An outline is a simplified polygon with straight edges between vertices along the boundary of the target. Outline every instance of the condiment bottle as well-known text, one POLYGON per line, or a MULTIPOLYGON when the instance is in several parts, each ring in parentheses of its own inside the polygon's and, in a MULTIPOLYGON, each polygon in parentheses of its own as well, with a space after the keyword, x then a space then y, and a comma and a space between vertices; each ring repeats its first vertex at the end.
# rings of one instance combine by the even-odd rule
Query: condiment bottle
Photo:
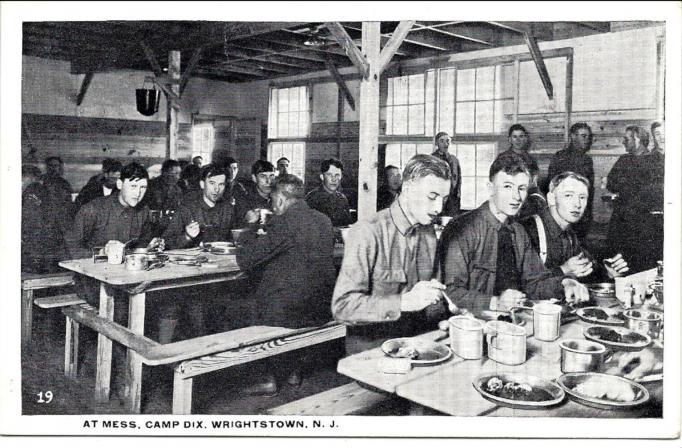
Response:
POLYGON ((634 289, 632 285, 633 284, 629 284, 625 286, 624 291, 624 301, 623 305, 625 309, 632 308, 633 304, 633 301, 634 289))

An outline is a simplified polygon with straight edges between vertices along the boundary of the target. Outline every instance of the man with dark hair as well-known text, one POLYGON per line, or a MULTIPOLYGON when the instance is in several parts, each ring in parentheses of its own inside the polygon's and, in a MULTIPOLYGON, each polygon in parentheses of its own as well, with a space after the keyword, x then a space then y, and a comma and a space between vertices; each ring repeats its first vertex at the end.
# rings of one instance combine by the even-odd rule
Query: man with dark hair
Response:
POLYGON ((278 173, 278 176, 284 175, 288 174, 288 169, 290 165, 290 163, 289 159, 285 157, 281 157, 281 158, 277 160, 276 165, 278 173))
POLYGON ((400 192, 402 184, 402 180, 400 171, 398 167, 391 165, 389 165, 384 168, 383 183, 379 188, 377 192, 377 210, 388 208, 400 192))
POLYGON ((22 210, 21 233, 21 272, 33 272, 40 273, 46 270, 44 253, 45 239, 45 212, 44 205, 48 194, 41 182, 41 172, 37 167, 30 165, 22 165, 22 210))
POLYGON ((528 167, 532 177, 537 177, 539 173, 539 169, 536 161, 529 153, 531 142, 529 136, 525 127, 520 124, 514 124, 509 128, 508 135, 509 146, 508 150, 499 154, 500 156, 504 154, 511 153, 515 154, 521 158, 528 167))
POLYGON ((654 122, 651 126, 651 134, 653 141, 653 148, 647 159, 647 163, 650 173, 648 176, 649 181, 646 186, 642 195, 642 199, 647 205, 648 213, 645 219, 647 222, 646 227, 650 229, 648 233, 649 256, 655 260, 663 260, 664 206, 664 185, 665 163, 665 137, 664 124, 660 122, 654 122))
MULTIPOLYGON (((187 196, 180 205, 173 219, 163 235, 166 246, 171 249, 197 247, 201 242, 227 241, 230 237, 233 216, 231 203, 223 199, 228 176, 227 168, 222 165, 209 164, 201 168, 201 177, 200 186, 202 194, 187 196)), ((163 300, 159 302, 157 309, 159 320, 159 342, 163 344, 171 343, 180 314, 184 308, 189 319, 191 333, 196 337, 205 331, 204 306, 208 297, 216 296, 215 291, 212 287, 205 287, 195 293, 185 289, 181 292, 171 293, 179 297, 174 300, 163 300), (185 295, 180 299, 180 294, 185 295)))
MULTIPOLYGON (((548 170, 548 175, 545 186, 548 187, 549 181, 558 175, 564 172, 569 171, 579 174, 588 179, 590 186, 588 190, 590 199, 584 214, 580 222, 573 225, 573 229, 581 240, 585 238, 591 225, 594 193, 594 170, 592 158, 586 154, 591 148, 593 140, 593 135, 590 126, 583 122, 579 122, 572 125, 569 132, 570 141, 567 148, 557 152, 552 158, 548 170)), ((542 190, 547 192, 547 187, 542 190)))
POLYGON ((365 221, 360 221, 351 227, 347 236, 342 266, 336 284, 332 301, 332 311, 335 319, 348 325, 346 341, 346 349, 349 354, 359 352, 380 345, 383 341, 392 337, 404 337, 416 335, 430 327, 424 309, 431 305, 435 306, 441 300, 444 286, 436 281, 432 281, 434 261, 436 252, 436 237, 433 222, 439 216, 450 192, 451 171, 447 163, 432 155, 420 154, 410 159, 404 169, 403 174, 402 192, 388 208, 380 211, 365 221))
POLYGON ((585 301, 590 298, 586 287, 571 278, 555 276, 544 267, 538 255, 533 249, 527 234, 522 225, 514 220, 526 197, 530 176, 529 168, 516 156, 508 155, 497 158, 490 167, 488 187, 490 198, 478 208, 454 220, 446 226, 440 241, 438 264, 441 281, 447 286, 447 293, 457 306, 478 314, 485 310, 506 311, 522 303, 527 294, 534 299, 545 299, 565 297, 567 301, 585 301))
POLYGON ((275 177, 275 168, 269 161, 263 160, 257 160, 252 166, 252 183, 247 185, 243 185, 243 188, 233 189, 234 198, 235 222, 235 227, 240 228, 246 226, 253 226, 258 225, 260 218, 260 210, 264 209, 269 211, 271 206, 270 194, 275 177))
POLYGON ((146 203, 151 210, 169 210, 176 211, 182 197, 182 191, 178 184, 182 170, 179 161, 170 159, 164 161, 161 168, 161 176, 149 181, 149 185, 146 203))
POLYGON ((192 158, 192 164, 200 168, 202 167, 203 163, 203 157, 199 155, 192 158))
POLYGON ((201 190, 200 185, 202 168, 201 168, 194 164, 187 164, 182 170, 179 183, 180 188, 183 190, 183 201, 185 200, 188 194, 200 192, 201 190))
POLYGON ((328 159, 321 162, 320 173, 320 177, 322 184, 317 188, 307 194, 306 201, 310 207, 323 213, 329 217, 334 227, 349 225, 352 221, 348 199, 344 194, 338 191, 343 177, 343 166, 342 162, 336 159, 328 159))
MULTIPOLYGON (((254 232, 241 237, 237 255, 237 262, 241 269, 250 273, 255 286, 249 297, 253 312, 253 325, 265 325, 290 328, 300 328, 321 325, 331 320, 330 302, 335 280, 333 253, 334 238, 332 224, 327 216, 308 207, 304 198, 304 181, 293 175, 287 174, 278 177, 274 182, 271 193, 273 216, 267 224, 265 235, 257 236, 254 232)), ((278 387, 274 372, 283 365, 289 367, 287 382, 295 387, 301 381, 298 369, 300 361, 290 357, 289 361, 280 361, 275 365, 271 363, 264 381, 246 390, 251 394, 276 394, 278 387)))
POLYGON ((620 276, 628 270, 627 262, 623 258, 621 254, 616 255, 605 263, 601 263, 594 259, 580 242, 572 229, 572 225, 581 219, 589 200, 589 181, 581 175, 569 171, 556 176, 551 180, 548 195, 549 207, 530 217, 522 222, 536 251, 539 255, 546 268, 552 270, 553 274, 559 276, 569 276, 575 278, 585 278, 591 275, 595 281, 602 281, 607 277, 613 278, 620 276))
POLYGON ((450 169, 451 177, 451 191, 448 197, 442 213, 445 216, 455 217, 460 213, 461 205, 461 168, 457 157, 449 152, 449 148, 451 140, 447 132, 438 132, 434 139, 436 149, 432 154, 447 163, 450 169))
POLYGON ((85 204, 96 198, 109 196, 113 192, 117 191, 116 182, 119 178, 123 164, 117 160, 108 158, 103 160, 101 173, 91 177, 87 184, 84 186, 76 199, 75 204, 76 212, 85 204))

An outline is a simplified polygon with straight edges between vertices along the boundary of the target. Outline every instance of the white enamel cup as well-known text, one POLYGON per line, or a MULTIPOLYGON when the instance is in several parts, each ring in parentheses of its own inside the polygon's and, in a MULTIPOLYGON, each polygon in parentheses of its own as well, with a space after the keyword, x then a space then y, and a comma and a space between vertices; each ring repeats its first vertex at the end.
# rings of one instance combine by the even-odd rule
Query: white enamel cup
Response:
POLYGON ((516 365, 523 364, 526 360, 526 341, 526 330, 522 327, 507 322, 499 321, 491 321, 486 323, 485 328, 488 351, 488 357, 496 362, 508 365, 516 365))
POLYGON ((474 318, 462 316, 454 316, 449 319, 449 324, 450 346, 455 354, 464 359, 480 359, 483 355, 483 324, 474 318))
POLYGON ((554 341, 559 337, 560 333, 561 312, 562 308, 560 305, 544 302, 540 302, 533 306, 533 313, 534 335, 536 339, 543 341, 554 341))

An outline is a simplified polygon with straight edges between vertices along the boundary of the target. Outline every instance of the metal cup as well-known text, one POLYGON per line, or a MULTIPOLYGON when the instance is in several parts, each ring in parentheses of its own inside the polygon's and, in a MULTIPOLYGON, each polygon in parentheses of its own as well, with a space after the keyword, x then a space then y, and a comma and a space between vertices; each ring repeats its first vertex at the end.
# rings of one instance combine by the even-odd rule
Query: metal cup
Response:
POLYGON ((449 319, 449 325, 450 345, 455 354, 464 359, 480 359, 483 355, 483 324, 477 320, 469 317, 461 316, 454 316, 449 319))
POLYGON ((561 349, 561 370, 563 373, 586 372, 598 372, 604 360, 606 349, 604 345, 594 342, 585 340, 574 339, 560 341, 559 345, 561 349))
POLYGON ((122 242, 111 240, 106 244, 105 248, 105 252, 107 255, 107 260, 109 264, 119 264, 123 263, 124 250, 125 246, 122 242))
POLYGON ((533 319, 534 335, 537 340, 546 341, 554 341, 559 337, 560 333, 561 311, 562 309, 560 305, 543 302, 539 302, 533 308, 533 319))
POLYGON ((527 349, 526 330, 522 327, 502 321, 490 321, 485 325, 486 339, 488 350, 488 357, 493 360, 499 363, 509 365, 517 365, 522 364, 526 361, 527 349))

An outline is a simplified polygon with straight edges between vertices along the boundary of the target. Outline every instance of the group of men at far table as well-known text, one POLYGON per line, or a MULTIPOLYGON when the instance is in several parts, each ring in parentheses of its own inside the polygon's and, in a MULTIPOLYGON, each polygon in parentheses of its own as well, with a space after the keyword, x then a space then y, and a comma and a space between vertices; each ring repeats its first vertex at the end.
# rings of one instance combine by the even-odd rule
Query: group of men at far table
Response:
MULTIPOLYGON (((516 129, 510 129, 510 150, 499 155, 489 168, 488 200, 474 210, 455 217, 437 240, 433 224, 446 208, 457 215, 461 199, 461 172, 457 159, 448 153, 449 137, 445 132, 435 136, 436 150, 433 155, 417 155, 409 160, 394 186, 388 207, 351 227, 346 239, 343 263, 337 275, 333 259, 334 227, 351 224, 348 200, 339 190, 344 166, 337 159, 325 160, 320 167, 321 186, 306 195, 303 180, 288 173, 289 161, 284 157, 277 162, 278 170, 270 162, 259 160, 252 167, 252 184, 235 180, 236 162, 201 167, 199 189, 186 193, 161 237, 153 234, 148 210, 143 201, 149 183, 147 170, 135 162, 120 168, 115 194, 98 197, 83 205, 65 239, 71 258, 90 257, 92 248, 106 245, 108 240, 135 241, 135 245, 174 249, 195 247, 204 242, 229 239, 231 228, 252 228, 238 240, 237 263, 250 276, 246 294, 231 293, 227 287, 215 285, 193 290, 174 290, 178 300, 166 297, 156 305, 160 343, 172 342, 181 312, 186 311, 193 336, 206 331, 206 305, 217 306, 228 297, 249 304, 242 323, 300 328, 324 324, 332 318, 347 325, 346 352, 350 354, 378 346, 387 338, 411 336, 435 329, 434 323, 452 313, 492 311, 507 311, 528 299, 543 300, 554 298, 570 303, 589 300, 588 290, 579 280, 597 274, 613 278, 628 272, 628 264, 619 253, 601 262, 593 259, 571 227, 582 221, 591 201, 592 180, 576 172, 564 171, 551 177, 546 207, 536 207, 525 220, 517 217, 537 187, 537 168, 513 142, 516 129), (264 226, 262 209, 273 215, 264 226), (456 305, 448 307, 446 297, 456 305)), ((244 392, 255 394, 277 394, 276 370, 284 373, 286 382, 293 386, 301 384, 301 357, 280 361, 280 367, 267 363, 261 380, 244 392)), ((98 286, 82 276, 78 280, 86 300, 98 305, 98 286)), ((210 311, 215 320, 228 323, 232 317, 210 311)), ((117 320, 126 322, 126 308, 116 309, 117 320)), ((219 330, 219 321, 208 329, 219 330)))

